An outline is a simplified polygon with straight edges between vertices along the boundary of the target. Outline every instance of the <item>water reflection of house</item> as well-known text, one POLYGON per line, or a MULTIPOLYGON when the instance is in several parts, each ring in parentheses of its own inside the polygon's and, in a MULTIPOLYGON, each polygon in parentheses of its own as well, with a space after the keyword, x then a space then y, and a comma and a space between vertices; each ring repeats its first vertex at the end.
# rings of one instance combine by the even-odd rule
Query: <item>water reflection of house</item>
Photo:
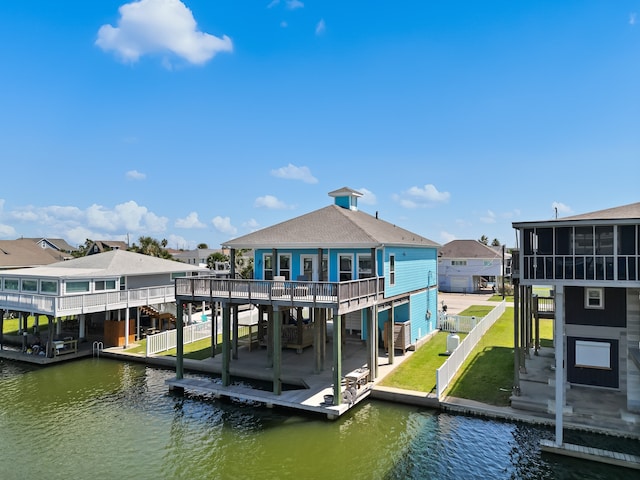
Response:
POLYGON ((47 339, 47 355, 53 355, 52 342, 69 337, 71 342, 82 342, 87 339, 103 341, 104 346, 125 346, 137 339, 141 329, 140 325, 142 313, 157 312, 158 321, 167 318, 162 313, 175 315, 175 278, 209 271, 206 269, 118 249, 39 267, 0 271, 0 314, 10 311, 18 315, 21 320, 20 330, 33 335, 32 329, 27 329, 27 316, 48 316, 48 330, 42 337, 47 339))
MULTIPOLYGON (((231 250, 231 265, 233 270, 235 252, 249 249, 254 252, 254 279, 248 280, 236 279, 232 272, 231 279, 177 279, 176 294, 178 306, 188 302, 211 301, 221 304, 223 313, 223 351, 222 380, 224 385, 230 385, 230 364, 237 355, 237 345, 232 339, 237 337, 237 315, 232 315, 236 307, 250 303, 259 308, 258 341, 268 352, 268 367, 272 369, 273 392, 279 395, 282 389, 281 370, 281 349, 289 347, 301 351, 312 346, 315 353, 315 371, 332 368, 333 402, 338 405, 343 399, 342 385, 342 348, 346 331, 355 332, 367 346, 366 356, 361 363, 368 379, 375 378, 378 364, 378 346, 384 344, 388 345, 391 362, 396 347, 404 350, 413 346, 435 329, 437 302, 437 243, 359 210, 357 204, 360 193, 349 188, 342 188, 328 194, 335 199, 335 204, 226 242, 224 246, 231 250), (330 367, 325 367, 326 346, 331 330, 333 350, 330 367)), ((176 375, 178 381, 183 375, 181 354, 179 350, 176 375)))
POLYGON ((621 396, 622 403, 600 401, 595 407, 600 415, 609 414, 635 423, 640 412, 640 334, 640 202, 620 207, 552 220, 513 223, 520 240, 520 250, 514 257, 514 282, 516 286, 516 357, 516 393, 520 393, 519 377, 526 369, 530 353, 539 349, 535 322, 549 310, 554 322, 555 373, 551 372, 550 384, 555 386, 556 441, 562 443, 563 414, 573 415, 568 397, 591 394, 596 388, 614 400, 621 396), (551 298, 540 298, 534 295, 533 286, 545 286, 551 289, 551 298), (604 411, 613 405, 612 412, 604 411))

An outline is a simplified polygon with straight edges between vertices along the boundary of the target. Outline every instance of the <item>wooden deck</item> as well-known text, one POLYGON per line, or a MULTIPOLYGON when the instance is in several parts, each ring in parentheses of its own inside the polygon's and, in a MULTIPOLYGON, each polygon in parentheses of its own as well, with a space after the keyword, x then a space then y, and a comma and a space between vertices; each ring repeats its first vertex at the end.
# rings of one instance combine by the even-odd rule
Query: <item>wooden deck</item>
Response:
POLYGON ((540 443, 542 451, 562 455, 603 463, 639 470, 640 470, 640 457, 635 455, 626 454, 602 449, 566 443, 559 446, 552 441, 543 439, 540 443))
POLYGON ((264 280, 222 279, 214 277, 200 277, 176 278, 176 300, 184 302, 220 302, 234 304, 257 304, 279 306, 337 309, 339 315, 373 306, 384 299, 384 277, 379 277, 343 282, 324 282, 264 280))
MULTIPOLYGON (((369 396, 374 385, 369 374, 360 370, 366 367, 366 359, 367 349, 365 343, 356 336, 348 336, 343 346, 341 391, 345 394, 340 405, 333 405, 333 362, 331 355, 333 346, 330 339, 326 346, 328 355, 320 372, 315 372, 315 353, 313 347, 306 348, 300 353, 287 348, 282 351, 282 364, 280 377, 283 387, 281 394, 277 395, 272 392, 273 370, 270 365, 266 348, 253 348, 250 352, 248 346, 239 348, 237 359, 232 359, 230 366, 232 384, 225 387, 220 380, 222 361, 221 354, 209 359, 197 361, 198 374, 185 374, 183 379, 172 379, 167 382, 170 389, 235 399, 246 402, 254 402, 270 407, 275 406, 326 415, 330 419, 337 418, 369 396), (261 389, 250 386, 251 381, 261 382, 261 389), (202 373, 211 374, 210 378, 203 378, 202 373)), ((388 365, 388 357, 381 349, 378 353, 378 365, 388 365)), ((185 371, 192 371, 190 362, 185 358, 185 371)))

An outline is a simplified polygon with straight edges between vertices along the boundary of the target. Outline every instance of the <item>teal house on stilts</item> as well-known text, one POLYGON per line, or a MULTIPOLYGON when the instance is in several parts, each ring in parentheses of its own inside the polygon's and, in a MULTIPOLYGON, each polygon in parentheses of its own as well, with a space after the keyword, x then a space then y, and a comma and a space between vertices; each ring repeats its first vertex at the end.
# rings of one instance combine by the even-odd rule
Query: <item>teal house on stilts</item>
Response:
MULTIPOLYGON (((248 351, 242 357, 264 358, 263 368, 255 368, 256 377, 271 382, 270 399, 283 395, 283 381, 292 362, 300 370, 303 357, 308 360, 309 377, 327 372, 324 393, 322 403, 326 406, 352 405, 368 394, 368 386, 376 378, 380 360, 393 363, 395 354, 414 348, 436 327, 437 307, 437 261, 439 244, 358 209, 358 199, 363 194, 346 187, 329 193, 335 203, 306 214, 228 241, 222 245, 230 250, 232 270, 230 278, 198 277, 176 279, 176 294, 178 309, 191 302, 208 302, 222 313, 222 335, 219 373, 222 381, 217 394, 231 387, 231 376, 253 377, 249 368, 241 374, 234 373, 234 365, 239 362, 239 308, 248 304, 258 312, 255 330, 249 333, 248 351), (241 251, 253 251, 254 279, 237 279, 233 268, 235 255, 241 251), (357 357, 347 354, 348 340, 361 346, 357 357)), ((176 383, 184 377, 183 351, 179 340, 176 374, 176 383)), ((183 318, 178 311, 178 321, 183 318)))

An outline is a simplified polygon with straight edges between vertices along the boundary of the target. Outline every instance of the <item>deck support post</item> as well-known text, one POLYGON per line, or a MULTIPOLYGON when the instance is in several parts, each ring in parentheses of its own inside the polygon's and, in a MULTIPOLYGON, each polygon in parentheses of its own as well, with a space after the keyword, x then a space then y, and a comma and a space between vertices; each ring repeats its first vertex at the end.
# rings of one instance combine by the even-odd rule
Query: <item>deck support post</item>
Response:
POLYGON ((377 362, 374 356, 374 344, 375 340, 374 336, 373 315, 373 307, 370 307, 363 310, 364 316, 365 314, 366 330, 367 334, 365 339, 366 343, 367 357, 367 366, 370 372, 370 379, 368 380, 373 380, 375 372, 374 371, 374 366, 377 362))
POLYGON ((564 287, 561 285, 555 285, 555 303, 554 334, 556 339, 555 352, 555 445, 560 447, 563 443, 563 412, 565 400, 564 390, 565 386, 564 377, 565 377, 564 362, 565 353, 564 316, 564 287))
POLYGON ((239 312, 239 305, 233 305, 232 310, 233 315, 232 316, 233 335, 232 339, 233 345, 233 353, 232 358, 238 360, 239 339, 238 341, 239 327, 239 322, 238 318, 239 312))
POLYGON ((218 344, 218 314, 217 316, 218 308, 218 303, 211 301, 212 309, 212 336, 211 340, 212 350, 211 356, 213 359, 216 355, 216 352, 218 344))
POLYGON ((230 362, 231 356, 230 335, 231 331, 230 318, 230 307, 228 304, 224 304, 222 311, 222 365, 221 374, 223 386, 229 386, 231 382, 230 377, 230 362))
POLYGON ((311 308, 310 310, 311 318, 312 323, 313 321, 314 341, 314 373, 319 374, 322 370, 322 357, 321 353, 322 341, 322 331, 321 333, 322 324, 320 312, 321 310, 317 308, 311 308))
POLYGON ((343 316, 338 314, 337 308, 333 313, 333 359, 334 363, 333 376, 333 381, 334 385, 333 392, 333 405, 340 405, 342 401, 342 391, 341 387, 342 377, 342 330, 343 316))
POLYGON ((389 365, 394 364, 395 348, 395 342, 394 327, 395 323, 394 314, 395 307, 393 301, 389 310, 388 325, 387 335, 388 357, 388 361, 389 365))
POLYGON ((184 330, 184 326, 183 315, 184 315, 182 302, 177 302, 176 321, 176 379, 179 380, 183 379, 184 375, 184 340, 183 336, 184 330))
POLYGON ((275 306, 273 316, 273 393, 279 396, 282 392, 281 372, 282 354, 282 320, 280 308, 275 306))
POLYGON ((515 283, 514 287, 514 374, 513 393, 516 397, 520 395, 520 354, 519 340, 520 332, 519 334, 520 314, 519 306, 520 298, 520 287, 519 283, 515 283))
POLYGON ((379 342, 378 321, 378 309, 377 305, 371 306, 371 321, 370 319, 371 327, 370 333, 371 341, 371 353, 373 362, 370 368, 371 376, 371 381, 378 377, 378 346, 379 342))
POLYGON ((1 309, 0 310, 0 350, 4 350, 4 338, 3 334, 4 324, 4 318, 5 310, 1 309))

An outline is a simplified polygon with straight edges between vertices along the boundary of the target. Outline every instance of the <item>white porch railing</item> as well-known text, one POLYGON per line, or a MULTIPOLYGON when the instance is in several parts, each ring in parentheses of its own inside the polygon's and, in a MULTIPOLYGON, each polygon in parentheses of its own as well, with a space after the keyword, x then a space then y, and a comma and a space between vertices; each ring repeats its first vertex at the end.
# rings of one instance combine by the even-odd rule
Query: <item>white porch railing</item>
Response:
MULTIPOLYGON (((160 352, 166 351, 177 347, 177 333, 176 329, 171 329, 152 335, 146 336, 146 356, 154 355, 160 352)), ((212 321, 208 321, 194 324, 183 327, 183 344, 188 344, 206 338, 210 338, 212 334, 212 321)))
POLYGON ((37 294, 30 294, 22 292, 0 292, 0 307, 11 310, 31 312, 37 314, 59 316, 90 313, 151 304, 165 303, 175 301, 175 285, 163 286, 117 291, 71 295, 61 295, 57 296, 37 294))
POLYGON ((504 312, 506 308, 506 304, 504 300, 487 315, 481 319, 462 341, 445 362, 436 372, 436 394, 439 400, 440 400, 449 384, 471 352, 487 331, 504 312))

